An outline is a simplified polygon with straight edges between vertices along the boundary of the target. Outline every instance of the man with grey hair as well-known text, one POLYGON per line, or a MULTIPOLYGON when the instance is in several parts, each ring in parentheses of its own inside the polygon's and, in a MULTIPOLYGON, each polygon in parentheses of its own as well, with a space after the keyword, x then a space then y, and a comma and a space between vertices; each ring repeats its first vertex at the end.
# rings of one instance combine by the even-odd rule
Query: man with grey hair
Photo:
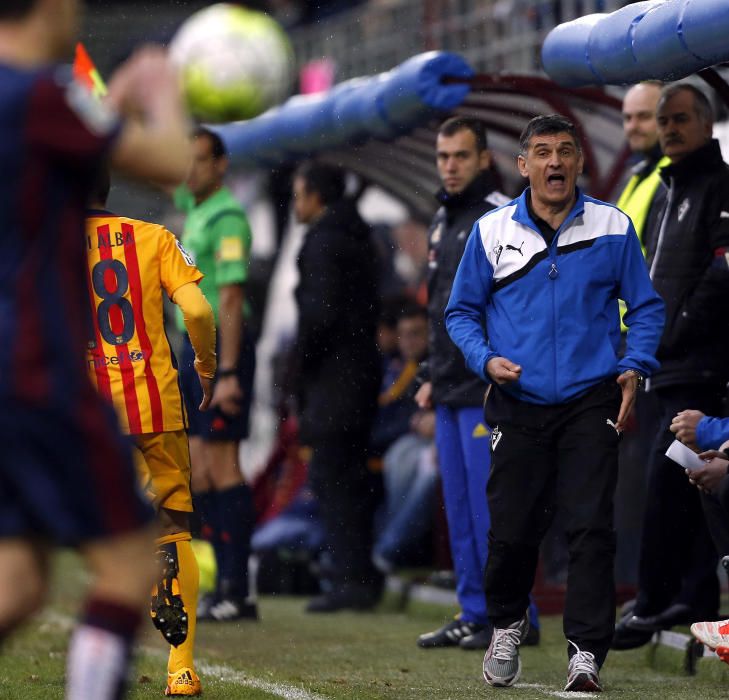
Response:
POLYGON ((494 632, 483 662, 483 678, 493 687, 513 686, 521 674, 519 650, 528 629, 526 610, 537 567, 539 544, 557 513, 567 538, 569 558, 564 623, 569 659, 566 691, 601 691, 599 672, 611 644, 615 615, 613 499, 617 475, 619 437, 632 408, 638 384, 658 366, 654 356, 663 325, 663 305, 650 283, 637 236, 629 217, 615 207, 589 197, 575 185, 585 163, 574 125, 562 116, 552 115, 533 118, 522 134, 517 166, 530 185, 518 198, 482 216, 474 225, 458 269, 445 315, 448 333, 464 355, 468 367, 492 386, 484 411, 491 427, 491 467, 486 495, 490 512, 489 554, 484 578, 487 606, 494 632), (620 334, 619 297, 625 300, 628 310, 624 318, 628 329, 624 357, 619 358, 620 334))
POLYGON ((685 409, 696 409, 707 415, 718 415, 729 375, 726 351, 729 335, 727 304, 729 300, 729 168, 722 158, 718 142, 712 139, 713 116, 711 105, 703 92, 686 82, 665 87, 656 109, 660 147, 672 163, 661 169, 661 184, 645 228, 646 255, 653 284, 666 303, 666 324, 657 353, 661 366, 650 382, 659 404, 661 429, 651 451, 639 570, 638 594, 632 616, 625 617, 617 627, 612 648, 627 649, 648 642, 654 631, 714 617, 719 605, 715 554, 704 516, 714 522, 714 502, 692 489, 681 469, 664 455, 674 437, 669 428, 674 415, 685 409), (694 586, 681 585, 683 575, 688 571, 705 573, 688 577, 694 586))

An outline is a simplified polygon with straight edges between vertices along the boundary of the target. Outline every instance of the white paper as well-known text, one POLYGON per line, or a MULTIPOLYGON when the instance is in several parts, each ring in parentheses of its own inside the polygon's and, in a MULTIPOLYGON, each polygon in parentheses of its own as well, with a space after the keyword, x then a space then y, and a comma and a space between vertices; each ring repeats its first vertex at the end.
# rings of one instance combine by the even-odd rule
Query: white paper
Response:
POLYGON ((665 455, 686 469, 693 470, 705 466, 705 461, 701 459, 695 452, 678 440, 674 440, 669 447, 665 455))

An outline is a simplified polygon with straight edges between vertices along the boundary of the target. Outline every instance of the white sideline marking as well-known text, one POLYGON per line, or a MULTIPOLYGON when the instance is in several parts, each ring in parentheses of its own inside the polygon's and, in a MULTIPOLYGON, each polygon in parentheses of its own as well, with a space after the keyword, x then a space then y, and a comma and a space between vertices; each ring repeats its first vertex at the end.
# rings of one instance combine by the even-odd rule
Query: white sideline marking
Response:
MULTIPOLYGON (((203 683, 206 676, 212 676, 222 681, 260 690, 282 698, 286 700, 330 700, 324 696, 309 692, 302 688, 258 679, 224 665, 212 664, 202 661, 196 661, 196 668, 203 677, 203 683)), ((49 609, 45 616, 45 625, 52 626, 65 631, 70 631, 75 623, 75 618, 61 614, 49 609)), ((148 655, 159 658, 166 659, 168 655, 167 651, 151 647, 143 646, 138 648, 148 655)))
POLYGON ((577 698, 595 699, 595 694, 593 693, 568 691, 560 691, 550 690, 546 685, 531 683, 518 683, 513 687, 518 688, 524 688, 536 690, 548 696, 568 699, 577 698))
POLYGON ((210 664, 202 661, 195 664, 202 675, 207 676, 213 676, 223 681, 264 691, 288 700, 328 700, 323 696, 312 693, 300 688, 250 677, 244 673, 236 671, 224 665, 210 664))

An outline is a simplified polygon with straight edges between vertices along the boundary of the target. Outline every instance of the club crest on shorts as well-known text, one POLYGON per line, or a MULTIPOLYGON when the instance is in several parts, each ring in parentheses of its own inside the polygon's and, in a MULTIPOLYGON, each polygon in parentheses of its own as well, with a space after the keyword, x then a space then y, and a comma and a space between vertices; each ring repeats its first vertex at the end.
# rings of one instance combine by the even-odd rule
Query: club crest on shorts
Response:
POLYGON ((496 448, 502 437, 502 433, 499 427, 495 427, 491 434, 491 452, 495 451, 496 448))

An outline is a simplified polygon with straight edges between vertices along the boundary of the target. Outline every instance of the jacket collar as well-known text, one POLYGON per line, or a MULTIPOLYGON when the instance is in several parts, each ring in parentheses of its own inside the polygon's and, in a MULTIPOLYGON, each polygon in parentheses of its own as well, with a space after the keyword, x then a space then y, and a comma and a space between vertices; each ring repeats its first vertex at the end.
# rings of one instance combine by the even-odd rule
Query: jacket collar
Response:
POLYGON ((670 178, 674 178, 678 180, 691 177, 704 172, 715 169, 724 163, 718 141, 712 138, 708 143, 689 154, 682 160, 677 163, 672 163, 660 169, 661 178, 668 184, 670 178))
POLYGON ((497 189, 495 179, 491 172, 485 170, 480 172, 468 186, 462 191, 456 194, 450 195, 442 188, 435 194, 436 198, 445 209, 449 211, 466 208, 481 202, 492 192, 497 189))
MULTIPOLYGON (((538 232, 539 228, 530 216, 527 202, 530 195, 531 188, 528 186, 516 200, 516 207, 511 219, 529 227, 538 232)), ((559 228, 560 231, 567 226, 572 220, 584 213, 585 196, 580 188, 576 186, 576 200, 567 216, 559 228)))

